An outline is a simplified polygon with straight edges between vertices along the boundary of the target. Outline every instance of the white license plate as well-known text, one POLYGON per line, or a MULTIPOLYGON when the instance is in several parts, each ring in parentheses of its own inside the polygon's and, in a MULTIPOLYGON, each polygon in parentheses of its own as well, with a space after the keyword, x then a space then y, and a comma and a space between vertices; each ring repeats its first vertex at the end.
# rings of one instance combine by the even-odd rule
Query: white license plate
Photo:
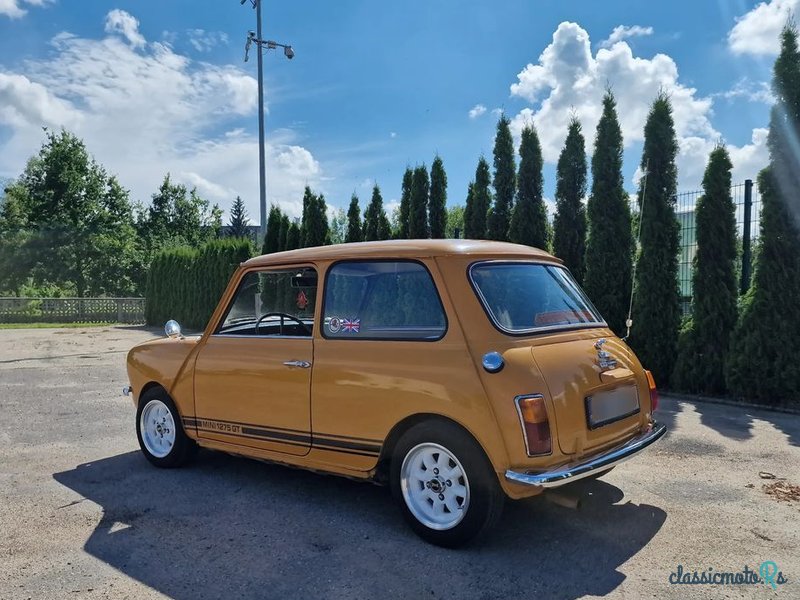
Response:
POLYGON ((586 398, 586 406, 587 422, 590 429, 594 429, 625 418, 639 412, 639 401, 637 388, 633 384, 597 393, 586 398))

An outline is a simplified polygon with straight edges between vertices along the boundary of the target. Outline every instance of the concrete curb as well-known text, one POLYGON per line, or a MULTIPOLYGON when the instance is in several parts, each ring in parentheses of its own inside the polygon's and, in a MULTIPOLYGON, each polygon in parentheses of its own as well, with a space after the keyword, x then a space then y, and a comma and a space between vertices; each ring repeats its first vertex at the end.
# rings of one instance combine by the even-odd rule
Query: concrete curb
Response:
POLYGON ((670 398, 676 400, 690 402, 697 402, 760 410, 787 414, 800 415, 800 409, 784 407, 777 407, 746 402, 739 402, 729 398, 719 398, 679 393, 665 392, 659 392, 660 396, 664 398, 670 398))

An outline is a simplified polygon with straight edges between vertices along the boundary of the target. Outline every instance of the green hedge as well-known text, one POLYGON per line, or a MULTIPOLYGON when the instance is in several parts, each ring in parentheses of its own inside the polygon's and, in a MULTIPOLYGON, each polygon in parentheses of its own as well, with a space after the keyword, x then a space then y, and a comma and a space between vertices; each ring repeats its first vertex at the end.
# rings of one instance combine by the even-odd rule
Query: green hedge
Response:
POLYGON ((199 330, 204 329, 231 277, 238 265, 253 255, 253 245, 248 239, 228 239, 212 240, 199 248, 179 247, 164 249, 155 256, 148 273, 146 297, 146 321, 148 325, 163 325, 168 319, 175 319, 186 329, 199 330))

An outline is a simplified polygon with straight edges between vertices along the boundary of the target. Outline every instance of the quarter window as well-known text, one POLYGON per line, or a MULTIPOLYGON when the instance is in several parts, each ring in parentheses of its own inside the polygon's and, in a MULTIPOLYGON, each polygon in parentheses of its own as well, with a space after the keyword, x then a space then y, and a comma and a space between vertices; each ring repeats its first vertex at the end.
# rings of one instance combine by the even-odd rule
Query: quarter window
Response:
POLYGON ((327 277, 324 310, 324 336, 330 338, 342 338, 414 340, 438 340, 446 333, 447 324, 443 307, 431 275, 422 264, 410 261, 385 261, 363 262, 338 262, 331 268, 327 277))

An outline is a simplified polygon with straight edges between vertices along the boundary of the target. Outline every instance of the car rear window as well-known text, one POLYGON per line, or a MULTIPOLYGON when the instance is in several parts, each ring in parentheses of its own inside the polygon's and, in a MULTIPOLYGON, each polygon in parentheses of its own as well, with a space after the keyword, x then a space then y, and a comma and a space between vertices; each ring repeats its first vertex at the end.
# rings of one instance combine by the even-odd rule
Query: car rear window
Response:
POLYGON ((508 333, 517 334, 540 330, 597 326, 605 323, 566 269, 552 265, 529 263, 500 263, 490 262, 474 264, 470 270, 470 277, 479 298, 490 317, 498 328, 508 333))
POLYGON ((324 336, 329 338, 346 339, 385 339, 430 341, 439 339, 446 333, 447 323, 442 303, 430 274, 422 264, 411 261, 345 261, 334 264, 328 272, 325 290, 324 317, 324 336))

